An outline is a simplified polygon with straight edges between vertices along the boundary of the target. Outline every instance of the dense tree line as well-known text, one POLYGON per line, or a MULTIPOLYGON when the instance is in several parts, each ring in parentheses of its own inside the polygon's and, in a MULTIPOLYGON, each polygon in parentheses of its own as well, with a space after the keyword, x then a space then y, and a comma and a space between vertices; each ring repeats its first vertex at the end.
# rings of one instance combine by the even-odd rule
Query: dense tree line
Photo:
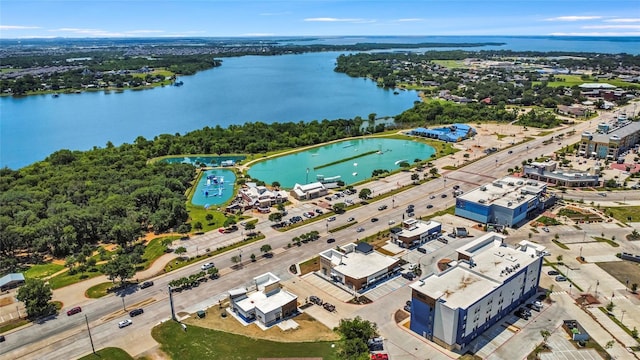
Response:
POLYGON ((416 125, 427 126, 439 124, 465 123, 474 122, 496 121, 501 122, 509 122, 517 120, 517 111, 513 110, 509 110, 498 106, 489 106, 479 103, 472 103, 464 105, 441 101, 431 101, 424 103, 416 103, 414 107, 405 111, 396 117, 396 121, 408 125, 416 125))
POLYGON ((45 160, 15 171, 4 167, 0 172, 0 271, 14 267, 20 262, 33 261, 27 256, 50 255, 62 257, 79 252, 85 244, 93 245, 99 242, 111 242, 127 247, 145 231, 164 232, 185 222, 187 217, 184 192, 194 177, 194 169, 191 165, 158 163, 148 165, 146 156, 135 146, 125 144, 119 147, 109 146, 84 152, 63 150, 53 153, 45 160))

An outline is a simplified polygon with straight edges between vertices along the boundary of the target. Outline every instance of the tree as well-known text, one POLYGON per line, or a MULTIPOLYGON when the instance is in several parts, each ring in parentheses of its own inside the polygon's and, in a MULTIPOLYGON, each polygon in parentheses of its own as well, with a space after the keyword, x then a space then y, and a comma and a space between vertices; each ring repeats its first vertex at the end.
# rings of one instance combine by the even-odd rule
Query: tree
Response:
POLYGON ((438 174, 438 169, 436 167, 432 167, 429 171, 429 173, 433 176, 431 177, 436 177, 438 174))
POLYGON ((33 279, 27 278, 24 285, 18 289, 16 298, 20 301, 24 303, 28 316, 32 319, 53 314, 55 311, 55 305, 51 303, 52 293, 50 286, 40 279, 33 279))
POLYGON ((282 220, 283 214, 280 212, 276 212, 269 214, 269 215, 268 219, 273 222, 278 222, 282 220))
POLYGON ((335 203, 333 206, 333 211, 338 214, 344 213, 346 206, 344 203, 340 202, 341 203, 335 203))
POLYGON ((174 252, 175 254, 180 255, 186 253, 186 251, 187 251, 185 247, 181 246, 181 247, 176 248, 174 252))
POLYGON ((633 283, 631 286, 631 289, 632 293, 636 294, 638 288, 638 284, 637 283, 633 283))
POLYGON ((540 334, 543 338, 544 343, 546 344, 547 341, 551 334, 548 330, 540 330, 540 334))
POLYGON ((219 270, 215 267, 213 267, 207 270, 207 274, 209 274, 211 278, 211 279, 215 279, 219 277, 219 270))
POLYGON ((119 278, 121 283, 135 275, 135 268, 133 263, 128 255, 118 255, 108 262, 103 268, 103 272, 107 275, 109 279, 115 282, 115 279, 119 278))
POLYGON ((612 302, 614 301, 610 301, 607 305, 606 307, 607 311, 612 312, 614 309, 616 305, 612 302))
POLYGON ((280 212, 284 212, 285 210, 286 209, 284 204, 282 203, 278 203, 276 207, 280 212))
POLYGON ((236 255, 231 257, 231 261, 235 264, 237 264, 241 262, 241 260, 240 256, 236 255))
POLYGON ((377 336, 377 325, 374 323, 363 319, 358 316, 353 319, 341 319, 339 325, 333 330, 338 333, 339 333, 343 341, 339 351, 339 357, 342 359, 357 359, 364 358, 368 353, 368 340, 376 336, 377 336))
POLYGON ((214 218, 213 214, 208 213, 207 215, 206 213, 205 219, 209 222, 211 222, 214 218))
POLYGON ((281 185, 278 181, 274 181, 273 183, 272 181, 272 187, 278 189, 282 186, 281 185))
POLYGON ((411 175, 411 179, 414 183, 418 181, 420 176, 418 175, 420 174, 414 173, 411 175))
POLYGON ((251 222, 245 225, 245 229, 250 231, 255 229, 256 227, 255 223, 251 222))
POLYGON ((200 223, 199 221, 194 223, 194 229, 197 230, 202 230, 203 226, 201 222, 200 223))
POLYGON ((265 244, 261 246, 260 251, 265 254, 269 253, 272 249, 272 248, 269 244, 265 244))
POLYGON ((251 261, 254 262, 256 261, 256 256, 253 252, 250 256, 251 261))
POLYGON ((363 200, 369 199, 369 198, 371 194, 371 190, 367 188, 364 188, 360 190, 359 194, 359 198, 363 200))

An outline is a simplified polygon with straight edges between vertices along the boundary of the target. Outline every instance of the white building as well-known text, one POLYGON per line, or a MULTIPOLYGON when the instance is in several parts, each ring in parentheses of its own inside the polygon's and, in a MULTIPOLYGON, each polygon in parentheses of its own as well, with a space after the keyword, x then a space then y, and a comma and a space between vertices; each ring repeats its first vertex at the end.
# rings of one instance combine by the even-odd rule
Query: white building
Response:
POLYGON ((504 243, 505 237, 496 233, 488 233, 465 246, 457 249, 458 259, 449 264, 449 268, 441 273, 431 275, 410 285, 412 289, 411 318, 410 326, 411 330, 448 349, 462 349, 485 330, 515 309, 537 292, 543 256, 544 247, 525 240, 521 241, 519 245, 512 247, 504 243))
POLYGON ((239 194, 245 203, 249 206, 260 209, 261 208, 268 208, 276 204, 283 203, 288 200, 288 192, 281 190, 271 190, 264 186, 259 186, 254 183, 247 183, 239 192, 239 194))
POLYGON ((302 185, 296 183, 290 193, 293 197, 299 200, 307 200, 324 196, 328 193, 328 191, 324 184, 320 182, 316 182, 302 185))
POLYGON ((270 326, 290 316, 294 315, 297 311, 297 296, 281 288, 280 279, 275 275, 269 272, 254 278, 254 281, 257 291, 248 294, 246 288, 233 289, 229 291, 231 308, 238 315, 244 320, 248 322, 257 321, 266 326, 270 326))
POLYGON ((351 243, 341 247, 339 250, 333 249, 329 249, 320 253, 320 260, 321 272, 325 277, 329 277, 338 282, 343 284, 351 289, 358 291, 372 285, 385 279, 400 269, 399 264, 400 260, 374 251, 372 246, 363 242, 357 244, 351 243))
POLYGON ((441 223, 434 221, 424 221, 410 218, 403 221, 400 227, 395 227, 390 230, 390 235, 393 242, 398 245, 405 248, 410 248, 438 238, 441 234, 441 223))

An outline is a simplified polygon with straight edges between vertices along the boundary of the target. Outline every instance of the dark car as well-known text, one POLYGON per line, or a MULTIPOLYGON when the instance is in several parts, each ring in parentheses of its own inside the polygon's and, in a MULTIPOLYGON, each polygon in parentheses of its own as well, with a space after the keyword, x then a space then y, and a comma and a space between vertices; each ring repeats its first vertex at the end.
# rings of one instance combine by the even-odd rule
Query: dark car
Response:
POLYGON ((376 222, 380 219, 373 217, 375 218, 371 218, 371 222, 376 222))
POLYGON ((67 311, 67 315, 70 316, 81 312, 82 311, 81 307, 77 306, 77 307, 72 308, 67 311))
POLYGON ((429 204, 425 207, 428 209, 434 208, 433 207, 433 205, 431 204, 429 204))
POLYGON ((0 335, 0 342, 4 342, 5 340, 5 336, 4 335, 0 335))
POLYGON ((337 240, 334 238, 330 238, 325 241, 328 243, 333 243, 337 240))
POLYGON ((458 185, 454 185, 453 188, 455 190, 457 190, 461 187, 458 185))
POLYGON ((131 310, 129 313, 130 316, 133 317, 140 315, 144 313, 144 310, 142 308, 138 308, 138 309, 131 310))
POLYGON ((313 295, 309 297, 309 301, 312 303, 320 306, 323 305, 323 301, 318 297, 313 295))
POLYGON ((442 194, 441 197, 441 198, 445 198, 448 196, 446 194, 442 194))
POLYGON ((549 272, 548 270, 548 275, 559 275, 559 272, 555 270, 550 270, 549 272))
POLYGON ((147 281, 143 282, 140 286, 140 289, 144 289, 150 287, 154 285, 153 281, 147 281))
POLYGON ((415 273, 411 272, 406 272, 408 273, 403 273, 402 276, 407 279, 410 280, 414 280, 416 276, 415 273))

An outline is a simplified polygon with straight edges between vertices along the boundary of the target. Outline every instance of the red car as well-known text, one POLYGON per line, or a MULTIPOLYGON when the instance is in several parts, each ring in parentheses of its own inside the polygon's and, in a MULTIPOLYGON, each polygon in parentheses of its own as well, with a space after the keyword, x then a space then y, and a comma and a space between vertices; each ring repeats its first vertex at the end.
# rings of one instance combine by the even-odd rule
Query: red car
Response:
POLYGON ((77 307, 72 308, 67 311, 67 315, 70 316, 81 312, 82 311, 81 307, 77 306, 77 307))
POLYGON ((373 353, 375 354, 371 354, 371 360, 388 360, 389 358, 387 354, 379 353, 373 353))

